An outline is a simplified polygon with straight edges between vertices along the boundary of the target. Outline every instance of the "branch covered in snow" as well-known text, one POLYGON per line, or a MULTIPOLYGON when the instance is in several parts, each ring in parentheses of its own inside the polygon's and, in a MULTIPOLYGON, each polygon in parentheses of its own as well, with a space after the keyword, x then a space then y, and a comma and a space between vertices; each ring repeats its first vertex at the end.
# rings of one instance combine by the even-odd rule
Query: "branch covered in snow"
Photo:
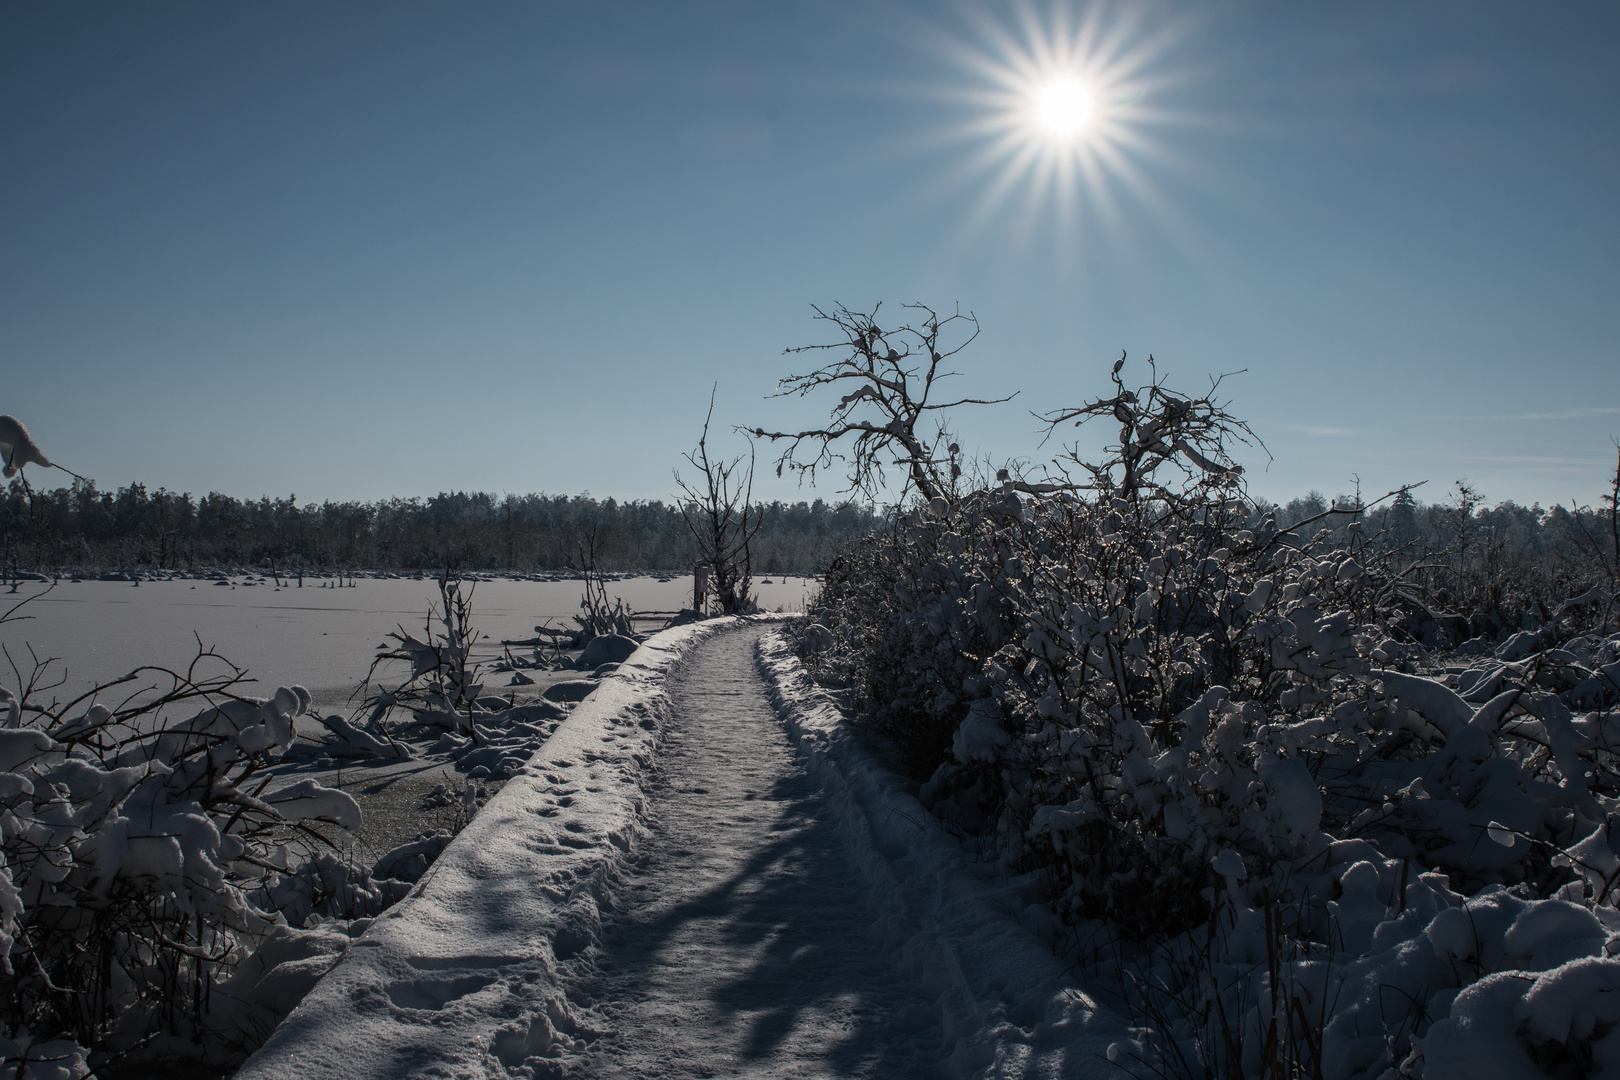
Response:
POLYGON ((839 305, 827 312, 815 307, 817 318, 832 323, 843 340, 785 350, 791 354, 828 350, 841 355, 817 370, 782 378, 777 396, 803 397, 820 390, 842 392, 826 426, 794 432, 749 429, 752 436, 786 444, 777 461, 777 475, 790 468, 813 481, 817 472, 839 460, 849 465, 849 489, 873 496, 882 485, 885 466, 894 465, 905 470, 907 488, 914 487, 925 500, 943 496, 961 473, 954 446, 947 457, 940 450, 949 439, 943 427, 932 439, 918 428, 930 416, 963 406, 1004 403, 1014 396, 933 401, 936 383, 958 374, 940 367, 978 337, 978 319, 958 310, 943 318, 922 303, 905 306, 922 314, 920 322, 883 328, 878 321, 879 308, 865 314, 839 305), (961 328, 968 328, 964 340, 948 343, 946 339, 961 328))

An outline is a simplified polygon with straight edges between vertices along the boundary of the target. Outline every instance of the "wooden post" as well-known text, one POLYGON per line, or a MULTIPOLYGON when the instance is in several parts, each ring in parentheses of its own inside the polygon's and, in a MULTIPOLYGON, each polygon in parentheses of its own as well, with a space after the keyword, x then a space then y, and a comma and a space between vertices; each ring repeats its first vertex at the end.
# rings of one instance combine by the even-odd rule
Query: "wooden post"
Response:
POLYGON ((702 612, 704 608, 705 598, 708 588, 710 568, 706 563, 700 563, 694 566, 694 594, 693 609, 702 612))

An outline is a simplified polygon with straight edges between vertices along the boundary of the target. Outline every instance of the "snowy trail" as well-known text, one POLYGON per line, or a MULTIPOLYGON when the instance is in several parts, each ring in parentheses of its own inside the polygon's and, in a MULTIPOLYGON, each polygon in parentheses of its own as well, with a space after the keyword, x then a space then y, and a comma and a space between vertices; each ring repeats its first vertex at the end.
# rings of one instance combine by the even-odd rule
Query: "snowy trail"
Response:
POLYGON ((1111 1072, 1103 1053, 1124 1030, 1083 992, 1040 938, 1052 919, 1033 881, 1004 875, 933 825, 906 782, 875 760, 802 669, 786 642, 760 620, 716 620, 666 631, 649 640, 573 712, 443 853, 409 896, 371 923, 240 1071, 237 1080, 384 1080, 396 1077, 879 1077, 1096 1078, 1111 1072))
POLYGON ((611 1030, 569 1063, 568 1075, 601 1077, 826 1076, 937 1076, 946 1056, 937 1003, 903 976, 875 936, 874 897, 853 865, 822 790, 771 705, 754 657, 763 628, 753 627, 710 640, 684 664, 672 687, 673 717, 666 724, 650 798, 650 833, 619 891, 620 914, 606 921, 596 968, 568 980, 570 1000, 589 1007, 611 1030))

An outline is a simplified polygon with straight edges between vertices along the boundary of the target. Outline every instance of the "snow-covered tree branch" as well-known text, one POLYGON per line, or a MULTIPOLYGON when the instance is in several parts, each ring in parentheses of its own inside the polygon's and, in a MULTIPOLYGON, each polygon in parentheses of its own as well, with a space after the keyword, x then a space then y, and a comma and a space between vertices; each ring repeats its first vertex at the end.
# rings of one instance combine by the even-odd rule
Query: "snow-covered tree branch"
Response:
POLYGON ((813 481, 817 472, 840 461, 848 466, 848 490, 874 497, 882 487, 885 466, 896 466, 905 471, 906 486, 930 501, 950 490, 959 470, 952 452, 941 452, 949 439, 943 414, 960 406, 997 404, 1016 397, 935 399, 936 384, 959 373, 941 367, 979 336, 977 317, 957 310, 942 318, 935 310, 919 303, 904 306, 919 315, 915 322, 884 326, 878 322, 881 305, 867 314, 838 305, 829 311, 815 308, 817 319, 832 323, 842 340, 785 350, 789 354, 832 352, 837 357, 819 369, 781 379, 777 396, 804 397, 823 389, 841 393, 825 426, 797 431, 770 431, 755 427, 750 434, 785 445, 776 462, 777 475, 790 468, 813 481), (930 417, 941 421, 932 436, 919 429, 930 417))

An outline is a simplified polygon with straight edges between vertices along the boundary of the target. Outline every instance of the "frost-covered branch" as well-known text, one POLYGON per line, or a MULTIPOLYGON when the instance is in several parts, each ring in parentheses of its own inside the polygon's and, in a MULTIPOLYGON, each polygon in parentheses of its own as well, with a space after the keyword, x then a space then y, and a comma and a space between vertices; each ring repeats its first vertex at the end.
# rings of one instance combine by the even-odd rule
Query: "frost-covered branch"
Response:
POLYGON ((998 404, 1017 395, 995 398, 964 397, 944 402, 932 400, 936 383, 959 373, 940 367, 978 337, 977 317, 957 310, 945 317, 919 302, 905 307, 922 314, 916 325, 902 324, 886 329, 877 322, 880 306, 865 314, 839 305, 829 312, 815 307, 816 317, 835 325, 843 340, 784 350, 790 354, 831 350, 838 358, 815 370, 782 378, 776 397, 805 396, 822 389, 842 390, 846 382, 857 384, 832 406, 828 425, 794 432, 749 428, 752 436, 786 444, 776 461, 777 475, 790 468, 813 481, 817 472, 839 461, 848 465, 849 490, 874 496, 882 485, 885 466, 904 468, 907 486, 929 500, 942 496, 960 471, 953 457, 940 458, 938 445, 949 440, 943 429, 931 440, 918 430, 928 416, 964 406, 998 404), (959 331, 966 334, 959 342, 950 339, 959 331))
POLYGON ((1266 447, 1246 422, 1232 415, 1216 394, 1225 375, 1212 378, 1209 390, 1197 398, 1168 390, 1149 356, 1150 379, 1145 385, 1129 390, 1120 375, 1127 359, 1123 352, 1110 373, 1115 393, 1080 406, 1034 414, 1044 425, 1047 440, 1063 425, 1081 426, 1095 419, 1111 417, 1120 424, 1119 442, 1105 446, 1102 461, 1088 461, 1073 447, 1066 458, 1092 475, 1096 488, 1138 504, 1145 498, 1178 508, 1200 494, 1241 490, 1243 469, 1230 455, 1230 443, 1266 447), (1161 477, 1159 471, 1166 466, 1178 476, 1174 482, 1161 477))

